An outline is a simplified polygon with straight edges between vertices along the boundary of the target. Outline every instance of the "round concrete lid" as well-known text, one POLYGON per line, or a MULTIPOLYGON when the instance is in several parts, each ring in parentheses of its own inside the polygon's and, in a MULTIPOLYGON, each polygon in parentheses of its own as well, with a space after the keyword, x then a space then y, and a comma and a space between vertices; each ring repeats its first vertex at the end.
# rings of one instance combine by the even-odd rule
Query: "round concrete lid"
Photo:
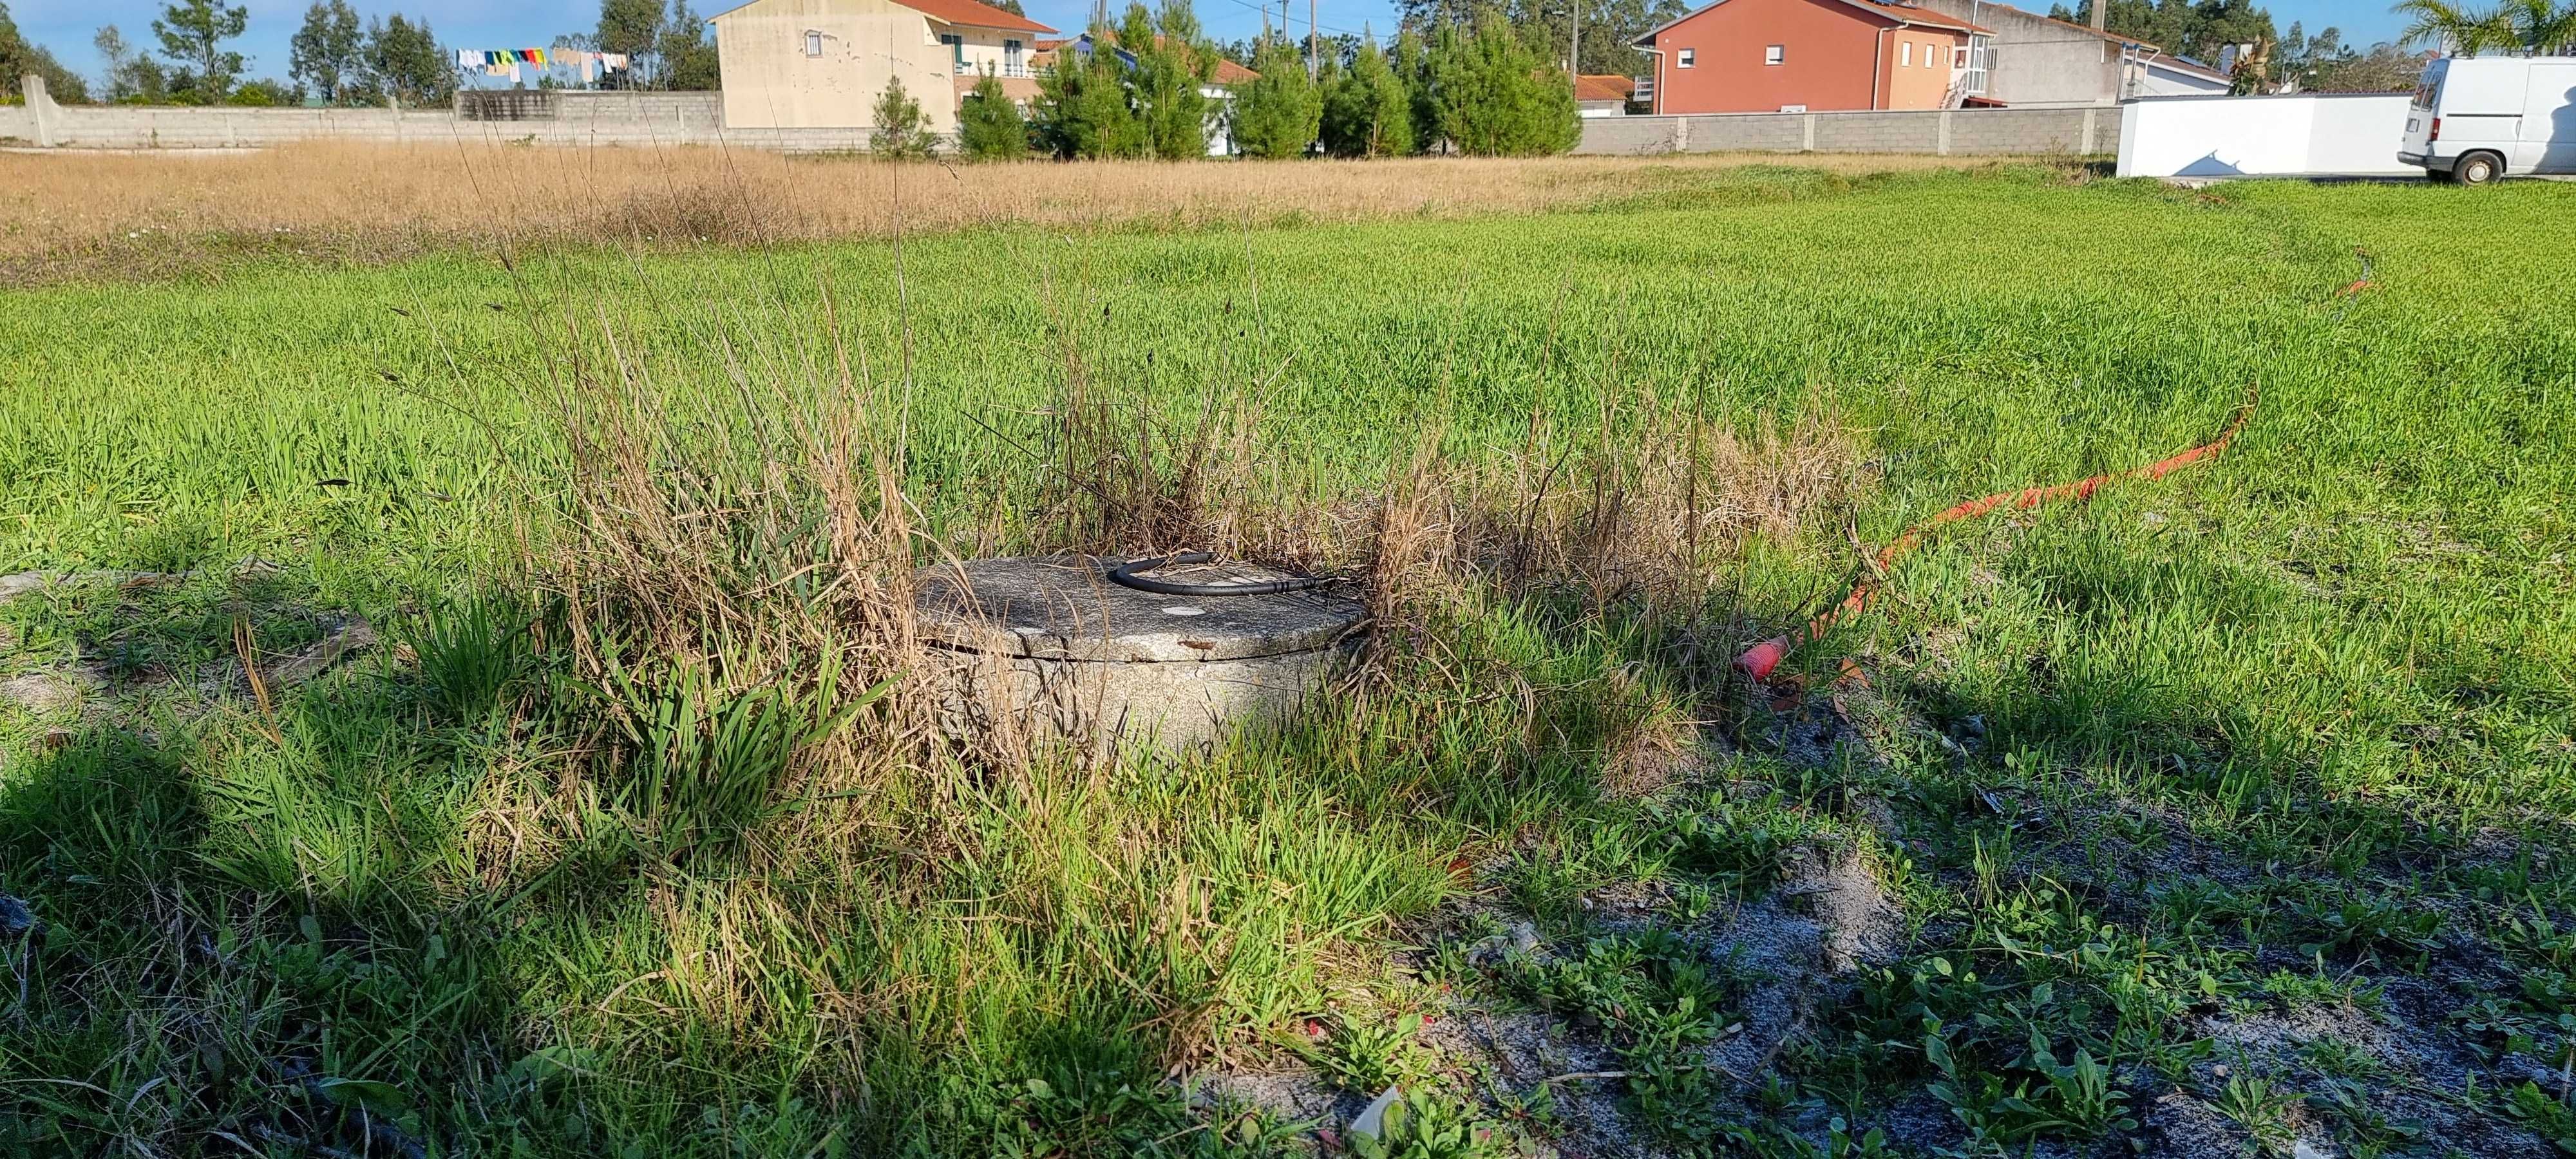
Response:
MULTIPOLYGON (((918 575, 916 604, 921 631, 928 640, 964 650, 1041 658, 1120 662, 1182 662, 1273 656, 1327 646, 1349 635, 1365 619, 1365 606, 1330 587, 1280 595, 1166 596, 1127 587, 1109 579, 1109 571, 1127 561, 1116 557, 1057 556, 984 559, 923 569, 918 575)), ((1230 563, 1161 570, 1154 577, 1190 583, 1238 583, 1292 578, 1283 573, 1254 565, 1230 563)))

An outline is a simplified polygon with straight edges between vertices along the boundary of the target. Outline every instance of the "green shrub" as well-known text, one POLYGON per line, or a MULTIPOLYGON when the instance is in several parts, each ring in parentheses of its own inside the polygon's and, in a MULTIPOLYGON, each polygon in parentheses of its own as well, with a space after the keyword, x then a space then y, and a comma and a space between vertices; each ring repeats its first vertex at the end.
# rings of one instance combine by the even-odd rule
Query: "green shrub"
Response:
POLYGON ((870 136, 870 150, 880 157, 888 159, 917 159, 930 157, 933 150, 933 138, 930 132, 930 119, 919 103, 906 92, 899 77, 892 77, 876 102, 873 111, 874 129, 870 136))
POLYGON ((254 80, 238 86, 225 97, 224 104, 252 107, 282 107, 300 103, 301 97, 299 92, 272 80, 254 80))
POLYGON ((1122 158, 1144 156, 1148 147, 1145 129, 1135 116, 1114 54, 1105 49, 1081 54, 1069 44, 1057 54, 1056 64, 1040 77, 1040 95, 1034 110, 1040 148, 1061 158, 1122 158))
POLYGON ((1526 46, 1499 17, 1488 15, 1467 37, 1447 33, 1433 49, 1431 63, 1441 132, 1464 154, 1482 156, 1534 156, 1561 153, 1571 149, 1579 134, 1578 114, 1567 74, 1526 46))
POLYGON ((1028 127, 1017 107, 1005 93, 998 78, 987 71, 960 104, 958 153, 971 161, 1002 161, 1019 159, 1028 153, 1028 127))
POLYGON ((1247 156, 1269 158, 1302 158, 1317 138, 1322 114, 1322 95, 1290 48, 1274 44, 1255 60, 1260 77, 1238 89, 1233 116, 1233 137, 1238 150, 1247 156))
POLYGON ((1206 157, 1209 107, 1200 85, 1212 74, 1216 54, 1204 44, 1199 25, 1185 0, 1166 0, 1158 14, 1151 14, 1142 3, 1129 4, 1118 41, 1135 62, 1125 77, 1148 155, 1165 160, 1186 160, 1206 157))
POLYGON ((483 592, 425 611, 401 637, 415 655, 423 689, 448 718, 472 721, 497 706, 511 686, 524 677, 535 659, 529 629, 532 614, 525 603, 508 593, 483 592))
POLYGON ((1374 43, 1364 43, 1349 69, 1339 72, 1323 94, 1320 133, 1325 150, 1334 156, 1369 158, 1407 155, 1415 150, 1411 89, 1374 43))

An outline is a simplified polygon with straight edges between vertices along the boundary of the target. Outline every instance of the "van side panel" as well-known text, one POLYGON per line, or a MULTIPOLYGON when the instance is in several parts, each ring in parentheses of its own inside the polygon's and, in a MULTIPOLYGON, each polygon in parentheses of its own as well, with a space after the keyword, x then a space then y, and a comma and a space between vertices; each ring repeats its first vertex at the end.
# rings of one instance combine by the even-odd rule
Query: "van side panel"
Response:
POLYGON ((2537 60, 2530 62, 2527 96, 2520 122, 2521 143, 2516 167, 2525 172, 2576 174, 2576 61, 2553 61, 2537 60))
POLYGON ((2520 123, 2527 96, 2527 60, 2510 58, 2452 59, 2439 96, 2442 127, 2439 153, 2446 157, 2456 157, 2468 149, 2490 147, 2507 158, 2508 167, 2521 168, 2516 155, 2521 141, 2520 123))

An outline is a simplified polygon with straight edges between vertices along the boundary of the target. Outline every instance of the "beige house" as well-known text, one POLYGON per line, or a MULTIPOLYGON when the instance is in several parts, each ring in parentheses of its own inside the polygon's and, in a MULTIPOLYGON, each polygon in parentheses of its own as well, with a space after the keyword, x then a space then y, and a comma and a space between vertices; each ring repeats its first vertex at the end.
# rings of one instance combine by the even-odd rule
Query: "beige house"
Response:
POLYGON ((1034 92, 1032 57, 1036 37, 1056 30, 976 0, 755 0, 713 16, 723 77, 723 116, 727 127, 873 128, 873 105, 896 77, 930 117, 932 131, 946 135, 957 129, 957 98, 987 69, 1002 77, 1016 99, 1034 92))

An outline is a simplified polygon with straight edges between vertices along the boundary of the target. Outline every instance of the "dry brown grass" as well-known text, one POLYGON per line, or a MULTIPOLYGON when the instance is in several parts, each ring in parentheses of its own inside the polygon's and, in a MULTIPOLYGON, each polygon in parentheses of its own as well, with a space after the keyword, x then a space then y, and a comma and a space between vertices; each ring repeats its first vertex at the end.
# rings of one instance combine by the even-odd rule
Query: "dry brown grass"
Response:
POLYGON ((173 274, 243 253, 298 254, 334 260, 389 260, 440 248, 612 243, 751 242, 873 236, 1009 222, 1068 228, 1145 221, 1178 227, 1284 219, 1333 220, 1542 210, 1652 192, 1715 170, 1754 164, 1792 164, 1845 174, 1976 166, 1990 161, 1919 156, 1731 154, 1657 158, 1447 159, 1276 164, 1105 162, 968 166, 888 164, 859 157, 796 157, 718 147, 542 148, 461 142, 407 145, 313 142, 237 155, 54 152, 0 154, 0 277, 17 284, 74 277, 173 274))

